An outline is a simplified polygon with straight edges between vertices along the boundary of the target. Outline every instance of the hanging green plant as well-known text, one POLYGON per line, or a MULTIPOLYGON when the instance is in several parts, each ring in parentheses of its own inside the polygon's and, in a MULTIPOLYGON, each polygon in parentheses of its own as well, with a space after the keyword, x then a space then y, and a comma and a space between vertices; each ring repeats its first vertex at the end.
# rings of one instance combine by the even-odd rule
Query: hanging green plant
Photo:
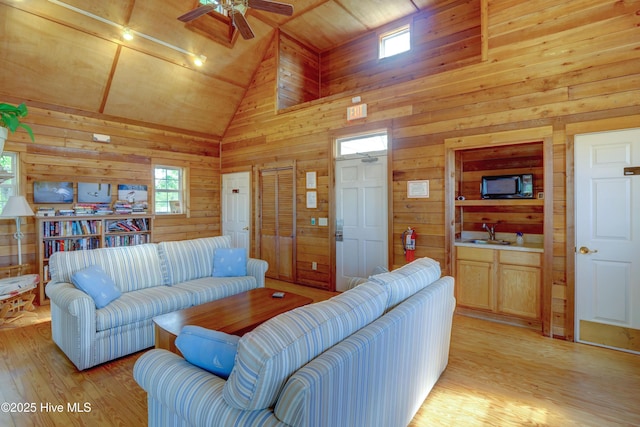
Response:
POLYGON ((0 126, 7 128, 12 134, 20 127, 27 131, 32 141, 35 141, 32 129, 27 125, 20 122, 20 119, 24 117, 28 114, 27 106, 23 103, 17 106, 5 103, 0 103, 0 126))

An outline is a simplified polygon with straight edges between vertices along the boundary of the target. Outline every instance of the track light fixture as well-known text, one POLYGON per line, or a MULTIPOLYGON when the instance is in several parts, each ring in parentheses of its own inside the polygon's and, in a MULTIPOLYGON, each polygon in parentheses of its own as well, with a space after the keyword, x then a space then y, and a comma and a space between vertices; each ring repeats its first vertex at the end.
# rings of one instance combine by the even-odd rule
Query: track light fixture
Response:
POLYGON ((204 55, 198 55, 200 56, 195 56, 194 60, 194 64, 199 67, 203 66, 207 59, 208 58, 204 55))
POLYGON ((129 41, 133 40, 134 37, 132 32, 128 27, 124 27, 122 31, 122 36, 124 40, 129 41))
POLYGON ((135 31, 126 26, 117 23, 79 8, 71 5, 59 0, 47 0, 50 2, 63 7, 67 9, 112 26, 119 28, 122 32, 122 38, 127 41, 133 40, 134 36, 140 37, 186 55, 192 58, 196 66, 200 67, 206 62, 206 56, 193 53, 179 47, 163 41, 149 35, 135 31))

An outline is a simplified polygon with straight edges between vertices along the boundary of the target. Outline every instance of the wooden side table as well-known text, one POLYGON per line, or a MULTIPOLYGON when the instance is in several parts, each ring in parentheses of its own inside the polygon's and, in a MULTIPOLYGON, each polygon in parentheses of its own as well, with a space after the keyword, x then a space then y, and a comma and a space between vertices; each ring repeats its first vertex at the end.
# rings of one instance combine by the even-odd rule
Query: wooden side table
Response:
POLYGON ((14 320, 22 316, 26 311, 30 311, 34 309, 33 303, 35 296, 34 292, 39 282, 39 277, 35 274, 24 275, 31 269, 29 264, 15 265, 17 266, 0 267, 0 286, 10 291, 0 293, 0 325, 14 320))

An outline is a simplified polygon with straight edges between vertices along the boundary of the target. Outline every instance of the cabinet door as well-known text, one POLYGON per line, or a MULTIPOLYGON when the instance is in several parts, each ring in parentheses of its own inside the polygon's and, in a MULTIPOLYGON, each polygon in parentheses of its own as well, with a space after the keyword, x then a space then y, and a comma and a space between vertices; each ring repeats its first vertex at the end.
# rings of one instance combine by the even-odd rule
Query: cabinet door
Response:
POLYGON ((502 264, 499 266, 498 303, 498 312, 527 318, 540 319, 540 294, 541 272, 540 268, 527 266, 502 264))
POLYGON ((260 258, 268 262, 269 266, 266 276, 271 278, 288 281, 294 281, 294 186, 293 168, 277 170, 267 170, 261 171, 260 180, 260 226, 259 230, 260 240, 260 258))
POLYGON ((489 310, 493 310, 493 263, 478 261, 473 261, 460 259, 457 261, 456 292, 456 297, 458 305, 473 308, 477 308, 489 310))

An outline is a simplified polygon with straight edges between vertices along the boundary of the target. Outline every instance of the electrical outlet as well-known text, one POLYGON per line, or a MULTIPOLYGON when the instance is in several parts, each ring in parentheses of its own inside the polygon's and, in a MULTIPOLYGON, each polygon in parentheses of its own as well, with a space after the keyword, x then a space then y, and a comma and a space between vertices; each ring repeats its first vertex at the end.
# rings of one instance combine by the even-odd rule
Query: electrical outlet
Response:
POLYGON ((317 270, 317 262, 312 262, 312 270, 317 270))

